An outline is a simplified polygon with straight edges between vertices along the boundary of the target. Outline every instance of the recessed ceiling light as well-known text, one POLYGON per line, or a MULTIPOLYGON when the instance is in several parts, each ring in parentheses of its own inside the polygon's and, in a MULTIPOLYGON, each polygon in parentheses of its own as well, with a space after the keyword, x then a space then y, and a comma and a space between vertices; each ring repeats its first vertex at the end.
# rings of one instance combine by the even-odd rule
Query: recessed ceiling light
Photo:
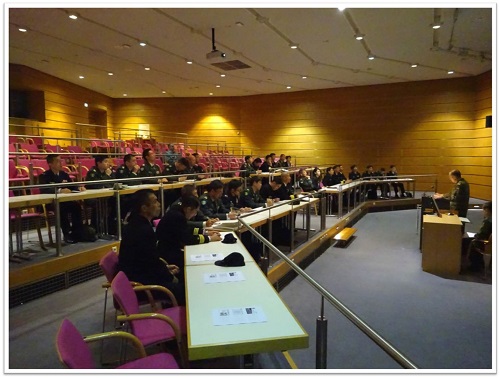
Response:
POLYGON ((166 94, 166 91, 163 90, 162 93, 165 94, 166 94))
POLYGON ((88 108, 89 104, 88 106, 88 103, 85 102, 84 105, 84 107, 88 108))
POLYGON ((220 88, 222 86, 220 85, 216 85, 217 88, 220 88))
POLYGON ((225 77, 227 75, 223 74, 220 74, 220 77, 225 77))
POLYGON ((288 89, 289 89, 293 88, 290 86, 285 87, 288 89))
POLYGON ((186 63, 189 64, 193 64, 193 61, 189 60, 187 60, 186 63))
POLYGON ((289 45, 291 49, 297 49, 298 47, 298 45, 293 43, 292 43, 289 45))
POLYGON ((343 7, 339 7, 338 10, 342 12, 343 11, 347 8, 343 7))
POLYGON ((302 79, 307 79, 307 76, 302 76, 302 79))
POLYGON ((241 22, 239 21, 238 21, 235 23, 235 25, 241 27, 245 25, 241 22))
POLYGON ((144 67, 144 69, 148 71, 152 69, 149 67, 144 67))
POLYGON ((454 74, 454 71, 453 70, 449 70, 448 73, 449 74, 454 74))
POLYGON ((209 93, 210 96, 214 95, 212 94, 214 93, 209 93))
POLYGON ((109 76, 113 76, 113 73, 112 72, 108 72, 108 74, 109 76))
POLYGON ((128 95, 125 93, 122 95, 125 97, 128 95))
POLYGON ((436 22, 432 24, 431 25, 433 29, 439 29, 441 27, 442 23, 440 22, 436 22))
POLYGON ((354 37, 355 37, 356 40, 363 40, 364 38, 364 34, 358 33, 356 33, 354 37))
POLYGON ((84 76, 80 75, 79 78, 80 79, 84 79, 84 76))
POLYGON ((415 68, 418 67, 418 64, 411 64, 411 68, 415 68))
POLYGON ((26 31, 27 33, 27 29, 25 28, 19 28, 18 30, 21 32, 25 33, 26 31))
POLYGON ((371 54, 369 55, 368 56, 369 61, 370 60, 374 60, 375 58, 375 56, 371 54))
POLYGON ((73 20, 75 20, 79 17, 75 14, 70 14, 68 17, 73 20))
POLYGON ((144 42, 139 42, 139 45, 143 47, 145 47, 147 44, 144 42))

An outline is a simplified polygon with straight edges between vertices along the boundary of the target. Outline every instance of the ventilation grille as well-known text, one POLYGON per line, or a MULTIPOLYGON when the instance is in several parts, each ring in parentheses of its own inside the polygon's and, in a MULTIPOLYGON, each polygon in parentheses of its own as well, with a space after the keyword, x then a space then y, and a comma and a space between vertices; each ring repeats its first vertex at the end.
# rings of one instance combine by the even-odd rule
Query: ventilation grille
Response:
POLYGON ((226 71, 243 69, 250 68, 252 68, 251 67, 244 63, 238 60, 233 60, 231 61, 215 63, 211 64, 216 67, 226 71))
POLYGON ((42 297, 49 294, 56 292, 86 281, 99 277, 103 275, 102 271, 97 263, 63 273, 32 283, 13 289, 9 291, 9 308, 11 308, 42 297))

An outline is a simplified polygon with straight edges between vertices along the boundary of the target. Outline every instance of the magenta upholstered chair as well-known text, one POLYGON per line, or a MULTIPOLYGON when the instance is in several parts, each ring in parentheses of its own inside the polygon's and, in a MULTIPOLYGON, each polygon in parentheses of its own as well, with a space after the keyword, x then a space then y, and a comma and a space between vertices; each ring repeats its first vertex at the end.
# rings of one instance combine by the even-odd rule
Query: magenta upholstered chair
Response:
POLYGON ((169 290, 164 287, 156 285, 145 285, 132 287, 129 280, 123 271, 119 271, 111 283, 114 298, 119 305, 124 315, 118 315, 117 320, 121 322, 128 322, 132 333, 139 339, 144 346, 149 346, 175 340, 176 342, 185 367, 187 366, 186 352, 183 340, 183 336, 187 335, 186 318, 186 310, 184 306, 178 306, 175 296, 169 290), (158 310, 148 313, 141 313, 139 309, 139 303, 136 294, 137 291, 160 291, 167 295, 171 301, 172 307, 158 310))
POLYGON ((64 319, 59 329, 56 339, 56 347, 59 359, 63 365, 71 369, 96 369, 91 350, 87 344, 88 342, 99 341, 113 337, 120 337, 131 341, 139 353, 140 358, 117 367, 119 369, 180 369, 172 354, 163 353, 147 356, 143 346, 137 338, 129 333, 121 331, 117 331, 92 335, 83 337, 74 325, 68 319, 64 319))

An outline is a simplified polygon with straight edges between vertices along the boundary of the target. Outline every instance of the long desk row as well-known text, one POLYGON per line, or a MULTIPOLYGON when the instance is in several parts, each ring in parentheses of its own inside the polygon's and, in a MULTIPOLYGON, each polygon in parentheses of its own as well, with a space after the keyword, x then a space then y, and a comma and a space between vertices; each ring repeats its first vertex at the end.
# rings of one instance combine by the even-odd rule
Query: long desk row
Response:
POLYGON ((188 355, 190 360, 195 360, 227 356, 244 355, 274 351, 281 351, 308 347, 309 337, 305 331, 264 275, 258 265, 239 240, 234 244, 226 244, 219 242, 185 247, 185 270, 188 337, 188 355), (234 267, 223 267, 214 265, 214 261, 223 258, 234 251, 243 254, 246 266, 234 267), (234 280, 226 280, 230 273, 234 280))

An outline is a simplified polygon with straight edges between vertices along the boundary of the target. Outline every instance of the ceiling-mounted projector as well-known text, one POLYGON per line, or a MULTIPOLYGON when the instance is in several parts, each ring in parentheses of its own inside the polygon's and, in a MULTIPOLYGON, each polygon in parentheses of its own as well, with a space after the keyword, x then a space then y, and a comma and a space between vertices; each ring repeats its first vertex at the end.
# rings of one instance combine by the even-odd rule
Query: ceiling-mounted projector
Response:
POLYGON ((225 53, 218 50, 214 50, 206 54, 207 59, 225 58, 226 56, 226 54, 225 53))
POLYGON ((226 56, 226 54, 216 49, 215 42, 215 30, 216 29, 212 28, 212 51, 206 54, 206 58, 208 59, 212 59, 225 58, 226 56))

